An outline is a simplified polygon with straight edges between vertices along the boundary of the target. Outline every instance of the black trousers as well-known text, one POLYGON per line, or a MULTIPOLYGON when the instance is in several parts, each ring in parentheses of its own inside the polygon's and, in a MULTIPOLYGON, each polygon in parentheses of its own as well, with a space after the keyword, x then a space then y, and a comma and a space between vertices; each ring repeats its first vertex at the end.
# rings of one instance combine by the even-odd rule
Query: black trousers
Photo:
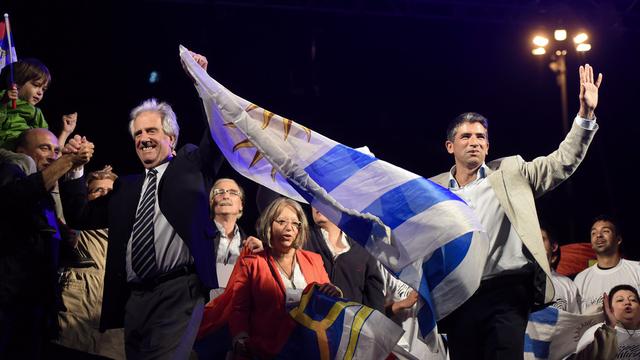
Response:
POLYGON ((470 359, 501 360, 523 359, 524 337, 533 297, 533 274, 523 275, 506 275, 482 281, 479 288, 470 299, 439 323, 439 330, 447 334, 450 360, 466 360, 470 359))
POLYGON ((125 348, 127 359, 189 359, 203 313, 204 299, 201 283, 196 273, 180 276, 149 288, 133 288, 125 308, 125 348))

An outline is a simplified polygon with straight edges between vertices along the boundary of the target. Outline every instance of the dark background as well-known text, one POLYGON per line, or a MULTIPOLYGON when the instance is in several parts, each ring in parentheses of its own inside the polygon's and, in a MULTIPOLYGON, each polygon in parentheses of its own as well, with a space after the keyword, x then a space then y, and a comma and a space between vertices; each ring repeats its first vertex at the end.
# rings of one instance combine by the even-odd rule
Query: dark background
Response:
MULTIPOLYGON (((623 226, 627 258, 640 258, 634 225, 639 194, 637 176, 640 159, 638 108, 640 89, 640 5, 633 1, 346 1, 242 1, 48 1, 2 1, 0 11, 10 13, 18 57, 39 57, 51 70, 53 81, 40 105, 53 131, 57 133, 62 113, 79 111, 78 131, 97 144, 90 171, 110 163, 119 174, 142 171, 127 129, 129 111, 145 98, 156 97, 172 104, 181 124, 180 143, 197 142, 205 125, 196 92, 179 65, 178 44, 208 56, 210 74, 236 94, 351 147, 367 145, 378 157, 426 177, 448 170, 453 162, 443 147, 447 122, 463 111, 478 111, 490 119, 490 159, 519 153, 528 160, 555 150, 563 135, 560 107, 560 94, 546 57, 535 57, 530 53, 533 33, 542 29, 550 36, 554 28, 565 27, 571 34, 586 28, 593 50, 580 57, 571 48, 567 58, 570 119, 578 110, 578 65, 588 62, 605 75, 597 113, 600 129, 586 159, 571 179, 538 201, 538 212, 562 244, 588 241, 592 217, 604 213, 617 216, 623 226), (160 82, 149 84, 150 71, 158 71, 160 82)), ((256 214, 254 202, 255 185, 240 178, 249 195, 241 223, 245 229, 252 229, 256 214)), ((239 179, 227 165, 224 173, 239 179)))

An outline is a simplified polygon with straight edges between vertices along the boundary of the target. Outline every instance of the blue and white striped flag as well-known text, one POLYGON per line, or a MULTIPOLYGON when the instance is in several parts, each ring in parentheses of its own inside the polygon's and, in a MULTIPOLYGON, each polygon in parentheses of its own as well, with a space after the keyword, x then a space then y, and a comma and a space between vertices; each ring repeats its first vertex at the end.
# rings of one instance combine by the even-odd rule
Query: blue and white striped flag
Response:
POLYGON ((556 360, 563 359, 567 356, 575 352, 578 342, 585 331, 594 325, 603 321, 603 313, 589 314, 578 314, 570 313, 550 306, 546 308, 530 314, 525 335, 524 352, 524 360, 556 360))
POLYGON ((426 301, 419 314, 422 334, 426 336, 434 329, 436 320, 441 319, 469 298, 478 287, 487 255, 488 241, 480 223, 470 208, 459 198, 444 188, 417 175, 371 156, 338 143, 284 117, 277 115, 235 95, 209 76, 191 57, 187 49, 180 47, 180 54, 185 67, 196 83, 196 87, 204 104, 213 138, 232 167, 242 175, 281 194, 302 202, 308 202, 341 228, 345 233, 368 249, 379 261, 419 292, 426 301))

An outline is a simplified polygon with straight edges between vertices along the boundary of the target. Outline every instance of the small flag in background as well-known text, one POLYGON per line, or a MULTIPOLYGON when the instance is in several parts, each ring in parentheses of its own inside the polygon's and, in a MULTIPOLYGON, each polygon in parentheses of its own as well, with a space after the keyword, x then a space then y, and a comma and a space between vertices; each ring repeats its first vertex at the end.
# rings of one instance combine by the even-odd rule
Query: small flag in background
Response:
POLYGON ((193 59, 186 48, 180 47, 181 58, 186 69, 195 82, 207 114, 212 137, 232 167, 242 175, 274 191, 299 201, 311 204, 338 226, 349 236, 362 245, 385 266, 418 291, 425 301, 419 312, 421 336, 432 335, 436 322, 446 316, 470 297, 479 285, 488 250, 488 241, 479 221, 464 201, 446 189, 418 175, 341 144, 288 119, 273 113, 235 95, 208 75, 193 59))
POLYGON ((316 359, 320 360, 339 359, 385 359, 390 353, 404 332, 400 327, 382 313, 358 303, 346 301, 328 296, 317 290, 318 286, 314 284, 308 286, 303 293, 299 305, 290 311, 290 314, 298 324, 291 334, 288 341, 276 359, 316 359))
POLYGON ((5 14, 5 21, 0 21, 0 71, 9 64, 17 61, 17 57, 12 37, 10 26, 8 20, 8 16, 9 15, 5 14))

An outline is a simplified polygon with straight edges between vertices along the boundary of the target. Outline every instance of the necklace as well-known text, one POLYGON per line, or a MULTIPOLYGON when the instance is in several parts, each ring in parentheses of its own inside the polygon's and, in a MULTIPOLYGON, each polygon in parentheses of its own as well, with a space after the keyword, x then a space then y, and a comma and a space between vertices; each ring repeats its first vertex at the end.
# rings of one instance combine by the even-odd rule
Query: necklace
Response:
POLYGON ((290 274, 288 273, 280 263, 280 261, 274 257, 275 262, 282 272, 282 273, 291 283, 292 288, 296 291, 296 287, 294 282, 295 270, 295 266, 296 262, 295 251, 294 253, 291 267, 291 271, 290 274))
POLYGON ((624 325, 620 324, 623 329, 625 330, 629 337, 630 338, 634 336, 636 332, 636 330, 632 329, 631 330, 627 329, 624 325))

